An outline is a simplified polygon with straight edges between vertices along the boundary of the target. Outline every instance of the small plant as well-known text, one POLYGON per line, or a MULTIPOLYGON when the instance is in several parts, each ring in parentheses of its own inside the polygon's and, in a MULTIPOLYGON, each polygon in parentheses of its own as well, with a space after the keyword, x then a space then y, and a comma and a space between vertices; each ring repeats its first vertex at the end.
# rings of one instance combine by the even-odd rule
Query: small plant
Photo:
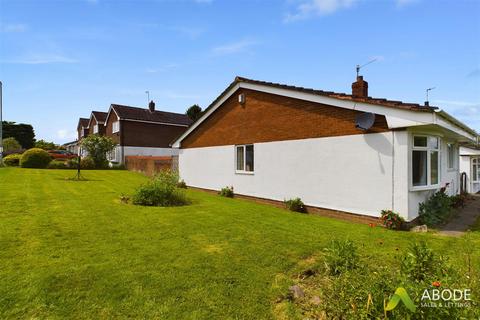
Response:
POLYGON ((120 199, 121 203, 128 204, 130 200, 130 197, 127 195, 122 194, 119 199, 120 199))
POLYGON ((438 225, 446 221, 449 217, 451 212, 452 204, 452 199, 445 193, 445 189, 443 187, 440 191, 436 192, 431 196, 424 202, 419 204, 419 219, 420 223, 425 224, 430 227, 431 226, 438 225))
POLYGON ((297 197, 297 198, 286 200, 284 202, 285 205, 288 210, 296 212, 305 213, 306 211, 305 205, 304 204, 301 199, 297 197))
POLYGON ((411 245, 406 253, 403 257, 401 263, 401 271, 404 276, 416 282, 421 282, 426 280, 437 279, 442 275, 444 268, 444 258, 436 256, 433 250, 428 247, 425 241, 423 241, 418 243, 416 242, 411 245))
POLYGON ((451 204, 453 208, 463 208, 465 207, 465 203, 467 198, 467 194, 459 194, 450 197, 451 200, 451 204))
POLYGON ((224 197, 233 198, 234 194, 234 190, 233 186, 229 187, 228 186, 223 188, 222 188, 219 193, 219 195, 224 197))
POLYGON ((95 169, 96 167, 94 160, 90 157, 88 156, 81 159, 80 164, 81 169, 89 170, 90 169, 95 169))
POLYGON ((177 188, 178 179, 178 175, 176 172, 168 170, 163 170, 147 183, 139 187, 135 194, 132 197, 132 202, 137 205, 152 206, 180 206, 188 204, 189 202, 183 189, 177 188))
POLYGON ((10 167, 19 166, 20 160, 22 156, 21 154, 12 154, 3 158, 3 164, 8 167, 10 167))
POLYGON ((353 270, 359 266, 359 258, 357 252, 356 246, 352 241, 348 240, 343 240, 333 239, 330 244, 329 247, 325 248, 325 265, 327 269, 331 275, 338 275, 346 271, 353 270))
POLYGON ((38 148, 33 148, 24 152, 20 160, 20 166, 24 168, 46 168, 52 159, 48 152, 42 149, 38 148))
POLYGON ((66 166, 66 162, 64 161, 54 160, 50 162, 47 167, 49 169, 68 169, 70 168, 66 166))
POLYGON ((401 230, 405 222, 404 218, 399 215, 398 213, 394 212, 391 210, 382 210, 381 213, 381 219, 384 226, 389 229, 394 230, 401 230))
POLYGON ((187 189, 187 185, 183 179, 177 183, 177 186, 178 188, 187 189))

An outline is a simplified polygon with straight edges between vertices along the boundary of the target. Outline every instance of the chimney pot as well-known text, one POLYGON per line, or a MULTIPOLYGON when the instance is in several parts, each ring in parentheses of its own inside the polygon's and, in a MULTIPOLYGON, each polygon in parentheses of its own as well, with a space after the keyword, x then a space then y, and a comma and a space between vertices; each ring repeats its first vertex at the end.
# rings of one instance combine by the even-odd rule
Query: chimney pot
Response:
POLYGON ((363 80, 363 76, 357 76, 357 78, 356 82, 352 83, 352 96, 356 98, 367 98, 368 96, 368 82, 367 82, 363 80))
POLYGON ((155 110, 155 104, 153 100, 152 99, 149 103, 148 107, 149 107, 150 112, 154 112, 155 110))

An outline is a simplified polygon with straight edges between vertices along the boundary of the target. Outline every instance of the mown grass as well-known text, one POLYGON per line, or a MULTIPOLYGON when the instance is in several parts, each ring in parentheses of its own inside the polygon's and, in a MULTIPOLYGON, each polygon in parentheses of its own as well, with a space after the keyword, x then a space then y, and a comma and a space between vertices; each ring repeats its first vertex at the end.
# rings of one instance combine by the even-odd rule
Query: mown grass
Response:
MULTIPOLYGON (((74 175, 73 171, 0 168, 0 318, 83 319, 139 318, 154 319, 268 319, 274 317, 275 299, 288 290, 288 283, 277 283, 279 275, 289 275, 303 259, 319 254, 332 238, 348 238, 360 246, 360 253, 373 264, 396 264, 398 257, 412 240, 424 239, 438 252, 450 256, 455 264, 463 267, 465 260, 462 251, 466 239, 392 231, 316 216, 300 214, 243 200, 226 198, 189 189, 187 193, 193 202, 190 206, 166 208, 144 207, 122 204, 119 200, 120 194, 129 194, 146 179, 141 175, 125 171, 86 171, 82 174, 90 181, 69 181, 64 179, 74 175)), ((472 232, 468 245, 479 248, 480 232, 472 232)))

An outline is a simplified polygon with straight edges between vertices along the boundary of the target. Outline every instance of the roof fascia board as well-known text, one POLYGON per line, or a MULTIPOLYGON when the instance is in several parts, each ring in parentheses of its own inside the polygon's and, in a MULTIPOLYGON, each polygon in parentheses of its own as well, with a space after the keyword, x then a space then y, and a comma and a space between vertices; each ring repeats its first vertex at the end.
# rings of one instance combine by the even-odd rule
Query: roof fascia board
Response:
POLYGON ((471 129, 469 130, 468 131, 461 127, 456 123, 452 123, 455 122, 460 122, 443 111, 440 111, 435 113, 435 124, 454 132, 469 139, 470 140, 475 141, 476 139, 476 135, 471 132, 470 133, 471 129))
POLYGON ((113 106, 111 105, 107 114, 107 116, 105 122, 105 126, 108 122, 108 120, 112 110, 113 110, 113 111, 117 117, 117 120, 121 119, 120 118, 117 113, 113 106))

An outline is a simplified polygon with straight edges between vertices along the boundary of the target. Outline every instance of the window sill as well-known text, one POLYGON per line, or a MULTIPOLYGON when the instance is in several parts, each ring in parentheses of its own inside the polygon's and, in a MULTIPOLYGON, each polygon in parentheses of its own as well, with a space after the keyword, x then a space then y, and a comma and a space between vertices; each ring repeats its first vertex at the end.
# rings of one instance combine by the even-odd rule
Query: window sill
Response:
POLYGON ((441 188, 439 184, 435 185, 421 186, 412 186, 409 191, 415 192, 418 191, 427 191, 432 190, 439 189, 441 188))
POLYGON ((246 171, 240 171, 236 170, 235 172, 236 174, 247 175, 254 175, 254 172, 246 171))

